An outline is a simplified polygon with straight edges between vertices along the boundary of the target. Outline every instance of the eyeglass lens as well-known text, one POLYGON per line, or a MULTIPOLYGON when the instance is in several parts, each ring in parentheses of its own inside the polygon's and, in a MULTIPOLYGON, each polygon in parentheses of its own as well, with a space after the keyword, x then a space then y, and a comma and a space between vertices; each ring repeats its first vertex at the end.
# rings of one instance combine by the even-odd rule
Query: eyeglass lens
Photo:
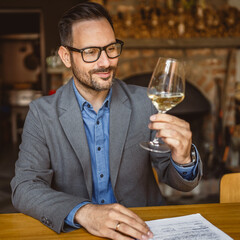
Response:
MULTIPOLYGON (((84 61, 89 62, 96 61, 100 56, 102 50, 99 48, 90 47, 83 50, 82 54, 84 61)), ((119 56, 121 52, 121 44, 119 43, 115 43, 106 47, 105 50, 106 53, 109 58, 115 58, 119 56)))

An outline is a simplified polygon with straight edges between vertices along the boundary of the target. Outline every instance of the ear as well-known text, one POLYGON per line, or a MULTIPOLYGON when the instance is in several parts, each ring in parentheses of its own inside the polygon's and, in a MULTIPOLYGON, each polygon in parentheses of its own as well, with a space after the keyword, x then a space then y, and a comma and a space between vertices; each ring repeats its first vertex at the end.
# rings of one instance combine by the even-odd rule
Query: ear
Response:
POLYGON ((58 51, 58 53, 62 61, 67 68, 70 68, 71 67, 70 54, 69 52, 65 47, 61 46, 60 47, 58 51))

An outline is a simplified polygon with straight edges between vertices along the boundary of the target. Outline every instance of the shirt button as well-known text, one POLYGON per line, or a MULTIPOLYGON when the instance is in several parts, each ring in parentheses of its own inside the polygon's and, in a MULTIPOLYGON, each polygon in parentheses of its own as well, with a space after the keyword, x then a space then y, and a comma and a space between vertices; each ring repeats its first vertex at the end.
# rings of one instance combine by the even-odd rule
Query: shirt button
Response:
POLYGON ((98 126, 100 123, 98 119, 96 123, 97 123, 98 126))
POLYGON ((101 149, 101 147, 98 147, 97 150, 100 151, 101 149))
POLYGON ((100 177, 103 178, 105 176, 102 174, 100 174, 100 177))
POLYGON ((104 203, 105 202, 103 198, 101 201, 101 203, 104 203))
POLYGON ((87 107, 90 108, 90 104, 88 104, 87 107))

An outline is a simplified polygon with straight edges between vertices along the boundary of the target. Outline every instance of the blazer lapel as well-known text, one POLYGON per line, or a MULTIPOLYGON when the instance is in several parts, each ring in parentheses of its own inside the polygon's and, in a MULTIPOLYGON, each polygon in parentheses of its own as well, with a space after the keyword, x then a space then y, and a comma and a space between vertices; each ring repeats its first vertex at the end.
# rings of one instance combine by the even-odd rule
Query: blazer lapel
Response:
POLYGON ((62 112, 63 112, 59 118, 60 122, 65 133, 77 156, 82 166, 90 199, 92 196, 92 177, 91 162, 89 150, 83 122, 81 112, 74 93, 71 80, 67 85, 65 89, 63 90, 62 95, 60 106, 62 112))
POLYGON ((109 150, 110 172, 111 181, 113 189, 115 188, 120 163, 125 142, 128 130, 129 122, 130 122, 131 110, 129 106, 126 103, 128 100, 127 96, 121 87, 122 86, 115 87, 116 85, 120 85, 116 81, 113 86, 112 98, 110 108, 110 134, 109 143, 110 145, 109 150))

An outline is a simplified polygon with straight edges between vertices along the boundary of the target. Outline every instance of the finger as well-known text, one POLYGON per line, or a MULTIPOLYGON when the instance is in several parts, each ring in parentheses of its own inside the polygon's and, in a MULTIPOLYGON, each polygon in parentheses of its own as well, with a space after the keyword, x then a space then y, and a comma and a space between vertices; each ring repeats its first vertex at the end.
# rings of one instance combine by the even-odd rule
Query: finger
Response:
POLYGON ((190 139, 192 138, 192 133, 190 129, 188 129, 171 124, 159 122, 154 122, 156 123, 149 123, 149 125, 148 127, 153 130, 159 131, 160 134, 161 132, 161 136, 166 137, 175 137, 173 136, 179 137, 177 136, 182 137, 190 139))
POLYGON ((157 121, 155 122, 150 122, 149 124, 149 128, 152 129, 158 130, 159 129, 174 129, 178 130, 176 129, 183 131, 181 130, 191 131, 190 128, 189 122, 188 124, 186 121, 186 124, 176 124, 176 122, 163 122, 157 121))
POLYGON ((173 138, 162 138, 162 139, 165 143, 169 145, 172 150, 181 155, 188 156, 186 155, 190 154, 191 141, 187 141, 181 140, 183 141, 173 138))
POLYGON ((174 151, 175 154, 187 157, 190 152, 190 148, 192 143, 192 132, 179 129, 177 131, 172 129, 160 129, 156 134, 157 137, 162 138, 163 141, 170 146, 171 150, 174 151))
POLYGON ((145 239, 152 238, 153 236, 153 235, 149 230, 146 234, 140 231, 135 228, 134 227, 136 226, 129 225, 124 222, 116 221, 113 224, 113 221, 111 226, 107 225, 109 224, 106 225, 108 229, 110 229, 124 234, 132 237, 135 239, 145 239))
POLYGON ((115 220, 112 224, 112 228, 115 228, 118 223, 119 222, 123 223, 130 226, 135 229, 142 234, 147 235, 149 231, 151 234, 151 232, 147 224, 137 215, 130 210, 126 208, 121 205, 116 204, 115 206, 114 206, 117 211, 112 211, 110 214, 110 218, 115 220))
POLYGON ((119 204, 115 204, 114 207, 117 211, 121 212, 124 216, 127 216, 133 219, 139 223, 140 224, 146 227, 147 228, 149 228, 147 224, 136 214, 134 212, 119 204))
POLYGON ((175 138, 171 138, 170 137, 166 138, 162 138, 163 141, 171 148, 172 158, 174 160, 180 163, 184 163, 184 162, 188 161, 188 160, 190 156, 190 151, 192 142, 191 140, 187 141, 187 140, 183 138, 184 139, 179 140, 175 138))
MULTIPOLYGON (((139 223, 133 218, 129 217, 125 215, 124 217, 123 215, 119 217, 120 226, 119 224, 117 230, 135 238, 140 239, 142 239, 142 236, 145 235, 146 237, 151 234, 151 232, 148 226, 146 228, 146 226, 139 223)), ((116 224, 115 227, 116 229, 116 224)))
POLYGON ((156 129, 154 130, 158 130, 156 134, 157 137, 167 138, 171 138, 175 139, 179 141, 187 142, 191 141, 192 137, 192 133, 191 131, 179 128, 173 127, 174 128, 169 129, 171 128, 156 129))
POLYGON ((155 123, 148 126, 152 129, 157 130, 156 135, 156 137, 163 138, 172 138, 177 140, 181 142, 185 145, 185 144, 189 144, 192 140, 192 133, 189 129, 185 129, 177 126, 164 123, 155 123))
POLYGON ((129 226, 129 225, 122 222, 121 222, 118 227, 117 231, 125 234, 134 238, 135 239, 148 239, 150 237, 150 233, 148 234, 144 234, 141 232, 140 232, 133 227, 134 226, 129 226))
POLYGON ((108 239, 125 240, 130 240, 134 239, 132 238, 131 237, 121 233, 122 232, 118 231, 108 228, 103 228, 105 229, 101 229, 101 231, 94 233, 92 234, 96 234, 94 235, 102 237, 107 237, 108 239))
POLYGON ((121 233, 120 232, 109 229, 108 234, 107 232, 107 237, 108 235, 110 239, 123 240, 130 240, 135 239, 130 237, 131 236, 124 235, 121 233))
POLYGON ((166 114, 155 114, 150 117, 150 121, 155 122, 164 122, 174 124, 179 126, 180 127, 189 128, 189 123, 184 120, 179 118, 172 115, 166 114))
POLYGON ((186 152, 186 150, 189 150, 192 143, 192 136, 191 132, 186 131, 180 132, 170 129, 163 129, 159 131, 158 131, 156 135, 157 137, 162 138, 164 142, 168 144, 169 146, 182 152, 186 152))

